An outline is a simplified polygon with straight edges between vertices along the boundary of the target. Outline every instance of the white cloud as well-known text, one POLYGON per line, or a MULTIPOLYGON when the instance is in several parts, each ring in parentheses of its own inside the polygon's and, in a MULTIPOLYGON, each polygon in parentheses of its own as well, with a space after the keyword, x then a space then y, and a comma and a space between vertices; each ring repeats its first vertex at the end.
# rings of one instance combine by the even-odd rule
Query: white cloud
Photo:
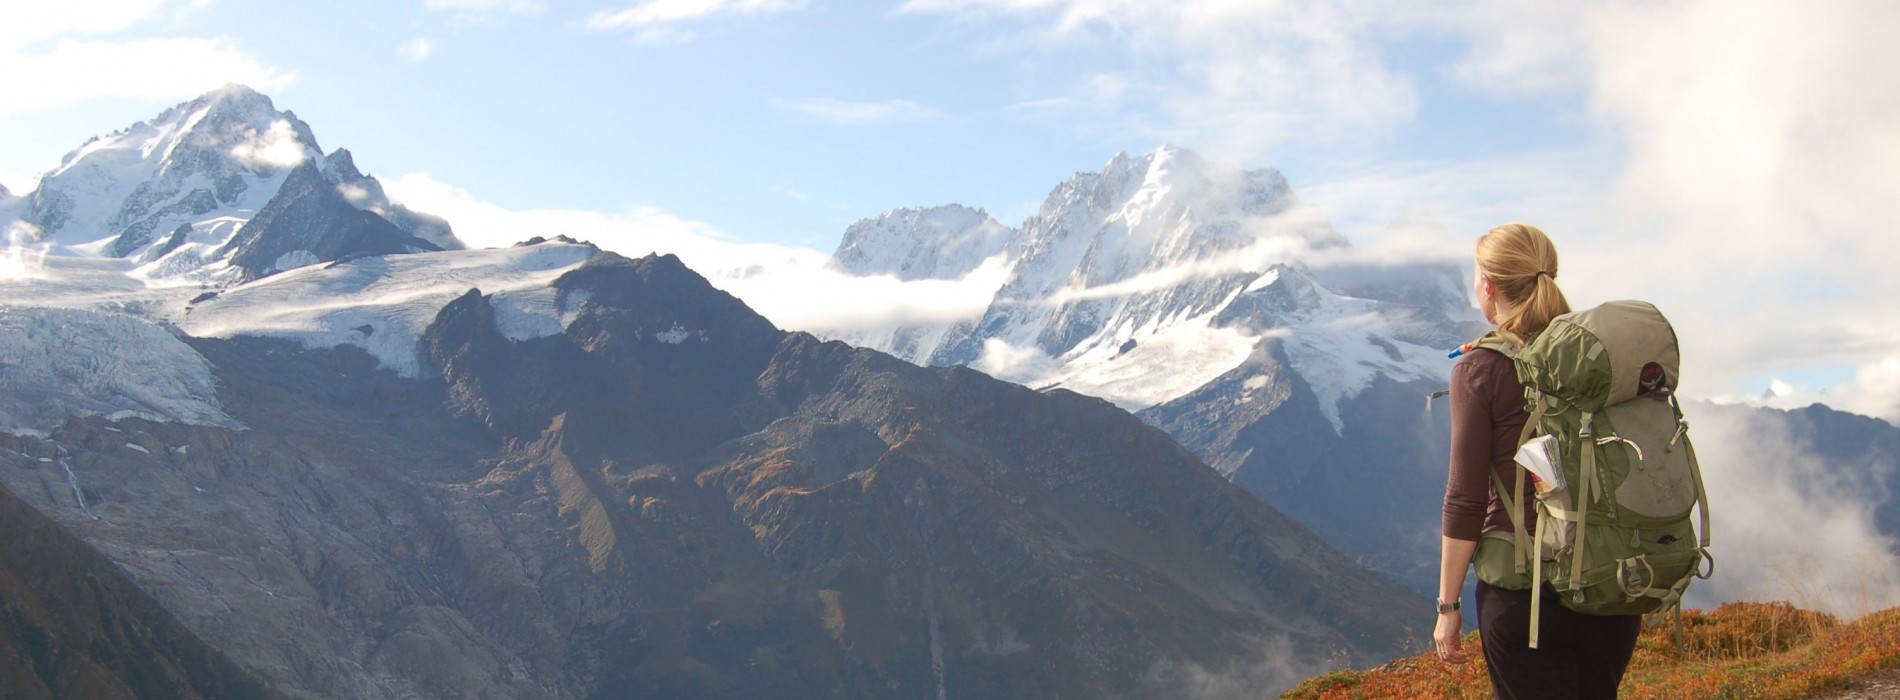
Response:
POLYGON ((1193 144, 1208 150, 1251 157, 1275 150, 1296 139, 1339 143, 1383 134, 1414 115, 1419 99, 1412 78, 1385 65, 1378 43, 1401 4, 1381 0, 1347 3, 1282 0, 1184 0, 1164 3, 1141 0, 909 0, 899 11, 910 13, 948 14, 969 21, 1014 21, 1025 28, 1021 39, 1004 43, 1029 53, 1069 47, 1092 51, 1107 43, 1127 58, 1128 66, 1093 74, 1072 87, 1069 93, 1019 103, 1011 109, 1035 115, 1074 113, 1083 117, 1081 129, 1193 144))
POLYGON ((938 116, 938 112, 930 107, 906 100, 891 100, 880 102, 859 102, 824 98, 776 101, 781 108, 819 121, 842 127, 854 127, 873 126, 929 120, 938 116))
POLYGON ((162 99, 191 97, 228 83, 242 83, 264 91, 284 88, 295 81, 296 74, 263 63, 228 39, 212 37, 182 37, 111 41, 79 37, 120 32, 174 13, 191 12, 203 4, 199 2, 168 0, 72 0, 64 3, 0 3, 0 74, 8 77, 8 98, 0 104, 0 117, 103 97, 162 99))
POLYGON ((309 156, 306 145, 299 140, 289 122, 281 119, 273 122, 265 133, 252 133, 248 139, 233 146, 229 154, 243 164, 256 168, 291 168, 304 162, 309 156))
POLYGON ((21 2, 0 4, 0 50, 10 53, 36 41, 71 34, 95 34, 123 30, 151 17, 169 4, 171 0, 69 0, 64 2, 31 3, 21 2))
POLYGON ((1606 257, 1668 269, 1666 275, 1630 275, 1625 284, 1674 303, 1686 346, 1713 371, 1733 376, 1828 365, 1861 366, 1857 378, 1829 391, 1849 403, 1891 417, 1900 397, 1900 382, 1884 381, 1882 367, 1900 352, 1900 309, 1888 301, 1900 295, 1900 278, 1889 269, 1900 256, 1900 213, 1891 194, 1900 191, 1900 61, 1887 46, 1888 27, 1900 26, 1900 7, 1889 3, 1800 4, 1693 0, 1659 5, 1617 2, 1592 13, 1583 26, 1589 37, 1590 99, 1595 118, 1624 140, 1628 154, 1614 191, 1618 217, 1604 233, 1606 257))
POLYGON ((409 60, 419 61, 432 55, 435 49, 434 43, 425 37, 419 37, 398 47, 398 53, 409 60))
POLYGON ((729 16, 751 16, 775 14, 803 9, 807 4, 807 0, 651 0, 616 11, 598 11, 588 17, 587 27, 596 30, 644 29, 664 25, 729 16))
POLYGON ((50 51, 38 54, 0 53, 0 73, 8 76, 8 99, 0 103, 0 116, 59 106, 99 97, 126 97, 156 99, 193 97, 228 83, 241 83, 266 92, 279 90, 295 82, 297 75, 262 63, 225 38, 172 38, 114 42, 59 40, 50 51))
POLYGON ((1844 409, 1880 418, 1900 426, 1900 352, 1886 356, 1877 362, 1862 366, 1851 383, 1836 389, 1847 395, 1840 403, 1844 409))
POLYGON ((51 244, 34 244, 42 238, 42 233, 38 226, 22 221, 15 220, 6 222, 4 237, 0 239, 0 280, 38 279, 45 277, 45 261, 51 249, 51 244))
POLYGON ((1070 94, 1060 96, 1028 100, 1010 105, 1004 109, 1009 114, 1032 119, 1065 120, 1087 115, 1106 113, 1120 106, 1135 88, 1126 77, 1113 73, 1100 73, 1088 77, 1070 94))
POLYGON ((453 11, 464 17, 477 18, 500 12, 523 15, 540 14, 546 10, 546 4, 539 0, 426 0, 425 7, 437 11, 453 11))
POLYGON ((766 244, 738 243, 714 226, 680 218, 644 205, 619 214, 561 210, 508 210, 424 174, 409 174, 383 183, 391 198, 411 208, 447 218, 462 240, 473 248, 506 246, 536 236, 567 235, 634 258, 655 252, 674 254, 717 287, 735 295, 782 328, 815 332, 832 338, 840 328, 858 332, 922 323, 941 323, 980 316, 1007 274, 999 259, 960 280, 902 281, 890 276, 854 277, 825 268, 830 255, 815 250, 766 244))
POLYGON ((998 338, 989 338, 984 341, 983 351, 976 361, 971 363, 971 367, 994 377, 1010 381, 1022 382, 1052 375, 1060 371, 1062 365, 1033 344, 1028 346, 1017 346, 998 338))
POLYGON ((794 200, 801 201, 806 201, 810 199, 810 194, 787 185, 780 184, 769 187, 769 191, 794 200))
POLYGON ((1893 537, 1881 534, 1871 519, 1881 494, 1853 474, 1874 472, 1867 466, 1846 464, 1824 465, 1781 430, 1784 423, 1746 412, 1711 409, 1691 412, 1692 432, 1712 506, 1712 550, 1717 561, 1713 579, 1691 586, 1689 603, 1697 607, 1732 600, 1788 600, 1800 606, 1852 617, 1900 604, 1900 562, 1893 537))

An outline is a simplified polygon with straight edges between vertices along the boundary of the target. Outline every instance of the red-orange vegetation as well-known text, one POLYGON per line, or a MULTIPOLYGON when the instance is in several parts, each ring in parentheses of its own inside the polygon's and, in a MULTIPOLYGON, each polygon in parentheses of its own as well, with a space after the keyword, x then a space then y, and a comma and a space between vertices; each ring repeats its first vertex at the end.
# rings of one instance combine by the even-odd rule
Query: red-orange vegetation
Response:
MULTIPOLYGON (((1779 603, 1729 603, 1710 611, 1692 610, 1682 613, 1680 653, 1673 618, 1658 615, 1647 623, 1618 696, 1627 700, 1672 700, 1680 698, 1720 698, 1728 700, 1793 700, 1844 685, 1857 678, 1884 669, 1900 667, 1900 607, 1874 613, 1844 624, 1833 616, 1779 603)), ((1463 665, 1445 664, 1429 653, 1396 661, 1369 671, 1337 671, 1309 680, 1282 697, 1301 700, 1335 700, 1389 698, 1436 698, 1459 700, 1491 697, 1491 690, 1475 632, 1465 642, 1475 660, 1463 665)))

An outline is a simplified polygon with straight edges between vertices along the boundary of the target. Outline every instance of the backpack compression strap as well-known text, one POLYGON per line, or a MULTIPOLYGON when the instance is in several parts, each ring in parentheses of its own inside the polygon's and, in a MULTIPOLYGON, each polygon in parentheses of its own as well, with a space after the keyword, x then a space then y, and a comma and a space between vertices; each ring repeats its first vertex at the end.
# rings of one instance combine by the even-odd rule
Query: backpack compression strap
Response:
MULTIPOLYGON (((1527 471, 1523 466, 1514 464, 1514 488, 1507 489, 1502 479, 1493 470, 1491 474, 1493 485, 1505 506, 1514 531, 1513 536, 1515 568, 1517 574, 1526 574, 1532 559, 1537 558, 1530 550, 1531 540, 1522 516, 1523 492, 1523 478, 1527 471)), ((1541 431, 1541 420, 1546 414, 1544 402, 1539 397, 1531 402, 1530 413, 1516 443, 1520 447, 1541 431)), ((1535 393, 1527 388, 1527 393, 1535 393)))

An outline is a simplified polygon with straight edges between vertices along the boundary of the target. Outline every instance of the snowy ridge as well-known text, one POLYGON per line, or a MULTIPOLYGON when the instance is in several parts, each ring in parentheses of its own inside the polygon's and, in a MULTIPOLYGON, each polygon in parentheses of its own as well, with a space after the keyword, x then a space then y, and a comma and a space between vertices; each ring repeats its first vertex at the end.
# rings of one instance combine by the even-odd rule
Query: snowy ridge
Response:
POLYGON ((126 315, 67 309, 0 307, 0 430, 16 433, 43 434, 73 416, 103 415, 111 419, 135 418, 244 429, 219 406, 209 363, 197 351, 154 322, 126 315))
POLYGON ((599 252, 591 245, 544 243, 512 248, 437 252, 362 258, 332 265, 305 267, 226 290, 213 298, 191 305, 174 319, 181 329, 196 337, 258 336, 290 339, 312 349, 351 345, 365 349, 385 367, 406 378, 420 377, 422 365, 418 352, 420 335, 443 307, 472 288, 491 296, 502 334, 515 342, 559 333, 567 327, 586 300, 586 294, 562 294, 550 287, 554 280, 599 252))
POLYGON ((885 212, 874 218, 859 221, 848 228, 830 264, 833 268, 858 276, 889 274, 904 280, 936 279, 945 280, 959 279, 973 272, 989 258, 1003 253, 1014 231, 1000 224, 985 211, 956 205, 938 207, 899 209, 885 212))
POLYGON ((1322 286, 1295 268, 1283 267, 1269 272, 1254 284, 1243 298, 1249 302, 1298 286, 1295 294, 1306 295, 1307 303, 1276 314, 1255 310, 1251 318, 1235 313, 1230 318, 1247 324, 1269 319, 1280 332, 1270 334, 1287 355, 1295 372, 1305 379, 1319 399, 1320 410, 1336 431, 1344 431, 1338 404, 1365 389, 1380 373, 1400 382, 1416 380, 1443 380, 1450 366, 1445 359, 1444 345, 1426 345, 1416 341, 1453 337, 1431 320, 1418 318, 1407 306, 1343 295, 1322 286))
POLYGON ((1462 342, 1460 324, 1473 315, 1455 269, 1448 265, 1377 266, 1340 263, 1351 244, 1301 204, 1282 175, 1272 170, 1248 171, 1208 160, 1183 148, 1165 146, 1140 157, 1119 154, 1098 172, 1081 173, 1056 187, 1038 210, 999 247, 965 248, 954 254, 914 248, 963 243, 919 215, 952 208, 897 210, 851 227, 833 265, 859 274, 892 273, 924 260, 957 271, 981 254, 1004 254, 1010 271, 981 319, 889 330, 838 330, 833 336, 876 347, 921 364, 964 364, 1028 386, 1068 388, 1137 410, 1178 398, 1244 364, 1255 353, 1278 347, 1319 396, 1328 420, 1340 429, 1339 402, 1355 396, 1381 374, 1401 382, 1444 376, 1443 348, 1462 342), (1308 268, 1301 260, 1325 260, 1324 267, 1308 268))
POLYGON ((1158 332, 1160 327, 1215 312, 1251 274, 1246 272, 1262 243, 1281 240, 1290 248, 1322 247, 1344 243, 1328 226, 1303 224, 1288 214, 1299 204, 1282 176, 1273 170, 1246 171, 1213 163, 1183 148, 1164 146, 1140 158, 1119 154, 1099 173, 1083 173, 1056 188, 1037 215, 1024 224, 1019 237, 1023 255, 990 311, 962 340, 950 339, 930 361, 939 364, 971 361, 980 356, 978 341, 996 338, 1019 347, 1035 347, 1053 357, 1073 356, 1158 332))

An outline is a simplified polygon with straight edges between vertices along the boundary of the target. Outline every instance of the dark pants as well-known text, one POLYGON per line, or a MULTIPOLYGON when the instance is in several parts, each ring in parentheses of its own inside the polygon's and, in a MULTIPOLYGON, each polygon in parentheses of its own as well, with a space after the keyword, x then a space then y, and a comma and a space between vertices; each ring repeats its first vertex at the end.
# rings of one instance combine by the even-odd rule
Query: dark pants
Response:
POLYGON ((1546 583, 1541 600, 1541 627, 1538 650, 1528 649, 1531 591, 1498 589, 1480 581, 1477 585, 1477 612, 1484 655, 1497 699, 1504 700, 1581 700, 1614 699, 1641 629, 1641 616, 1595 616, 1574 612, 1560 605, 1556 594, 1546 583))

